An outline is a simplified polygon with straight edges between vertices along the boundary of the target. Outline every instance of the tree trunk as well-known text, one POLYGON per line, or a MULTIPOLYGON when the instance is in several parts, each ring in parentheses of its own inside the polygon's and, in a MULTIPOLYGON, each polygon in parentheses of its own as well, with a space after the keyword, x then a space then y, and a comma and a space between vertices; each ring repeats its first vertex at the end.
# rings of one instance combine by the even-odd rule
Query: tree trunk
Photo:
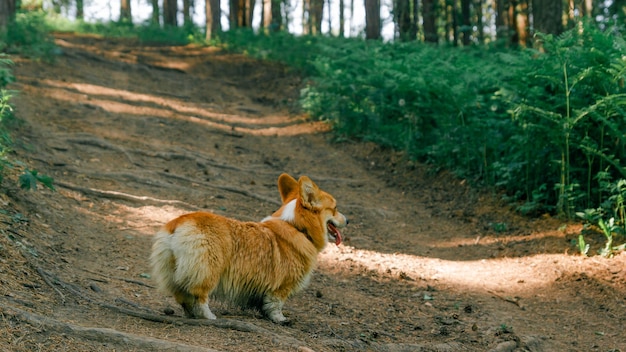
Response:
POLYGON ((325 0, 309 0, 310 6, 308 16, 308 20, 310 23, 310 34, 316 35, 321 33, 321 28, 323 16, 323 12, 325 0))
POLYGON ((411 36, 412 40, 417 40, 419 21, 419 0, 412 0, 411 4, 412 12, 411 29, 411 33, 410 38, 411 36))
POLYGON ((221 11, 220 10, 220 0, 205 0, 206 32, 205 39, 208 41, 212 39, 215 35, 221 29, 220 18, 221 11))
POLYGON ((231 28, 250 28, 252 25, 252 16, 254 5, 255 4, 254 0, 230 0, 230 16, 231 28))
POLYGON ((122 22, 128 23, 132 23, 132 17, 131 4, 130 0, 121 0, 120 3, 120 16, 119 21, 122 22))
POLYGON ((411 5, 410 0, 395 0, 394 7, 394 11, 393 11, 398 38, 402 41, 409 41, 415 38, 411 38, 412 31, 411 10, 410 12, 411 5))
POLYGON ((165 26, 177 26, 177 0, 163 0, 163 22, 165 26))
MULTIPOLYGON (((515 20, 516 26, 515 27, 518 39, 518 44, 525 47, 529 45, 529 26, 530 28, 529 19, 529 11, 528 0, 520 0, 517 5, 515 14, 516 18, 515 20)), ((556 3, 561 1, 550 0, 556 3)))
POLYGON ((272 19, 271 21, 270 30, 273 32, 281 31, 283 28, 283 18, 281 10, 282 2, 282 0, 271 0, 271 15, 272 19))
POLYGON ((332 11, 331 13, 332 5, 331 0, 327 0, 327 6, 326 4, 327 12, 327 17, 328 31, 328 35, 331 36, 332 36, 332 11))
POLYGON ((471 7, 471 0, 461 0, 461 26, 462 42, 463 46, 467 46, 471 44, 472 25, 471 24, 471 15, 470 11, 471 7))
POLYGON ((562 20, 563 10, 561 1, 547 0, 532 0, 533 24, 533 29, 535 33, 539 32, 547 34, 559 35, 563 30, 563 22, 562 20))
POLYGON ((15 0, 0 0, 0 33, 4 33, 8 28, 9 23, 13 20, 16 12, 16 4, 15 0))
POLYGON ((339 37, 344 37, 345 35, 345 5, 344 0, 339 0, 339 37))
POLYGON ((508 44, 510 36, 510 29, 508 21, 508 13, 509 7, 508 0, 494 0, 496 9, 495 13, 496 37, 499 40, 503 40, 508 44))
POLYGON ((150 3, 152 8, 152 12, 150 21, 152 25, 160 25, 160 11, 159 4, 158 0, 150 0, 150 3))
POLYGON ((366 32, 366 39, 376 40, 380 39, 381 35, 381 29, 380 6, 380 0, 365 0, 366 26, 365 30, 366 32))
POLYGON ((483 14, 482 1, 480 0, 475 0, 474 3, 475 20, 478 32, 477 37, 479 45, 480 44, 484 44, 485 42, 484 27, 483 18, 483 14))
POLYGON ((593 0, 583 0, 584 4, 583 5, 583 14, 585 17, 592 18, 593 16, 593 0))
POLYGON ((80 21, 84 20, 84 1, 82 0, 76 0, 76 20, 80 21))
POLYGON ((422 5, 423 3, 422 10, 423 22, 424 38, 425 42, 438 43, 438 36, 436 22, 437 13, 435 5, 436 4, 435 0, 423 0, 422 5))
POLYGON ((186 27, 191 27, 193 23, 191 17, 191 9, 193 6, 193 0, 183 0, 183 25, 186 27))

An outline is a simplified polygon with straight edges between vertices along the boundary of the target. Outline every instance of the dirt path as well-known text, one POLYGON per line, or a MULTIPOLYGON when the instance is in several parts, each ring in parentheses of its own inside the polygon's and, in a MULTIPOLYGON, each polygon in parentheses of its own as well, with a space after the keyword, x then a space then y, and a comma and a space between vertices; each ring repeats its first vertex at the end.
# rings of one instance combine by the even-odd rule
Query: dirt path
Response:
POLYGON ((59 35, 56 40, 62 51, 55 64, 18 60, 16 67, 18 97, 14 99, 17 117, 25 122, 18 127, 17 156, 32 168, 56 178, 57 192, 42 190, 29 193, 14 189, 14 177, 3 182, 10 191, 1 195, 0 230, 0 348, 12 351, 142 351, 147 350, 314 351, 626 351, 626 254, 611 260, 578 257, 570 242, 580 228, 550 219, 530 220, 518 217, 446 175, 433 175, 420 165, 406 165, 398 155, 361 143, 332 144, 323 124, 308 122, 292 109, 299 94, 300 79, 281 66, 261 63, 212 48, 143 46, 131 41, 59 35), (153 234, 162 223, 185 212, 202 208, 241 219, 261 219, 276 209, 279 198, 275 183, 280 172, 309 176, 338 199, 340 209, 351 219, 344 246, 329 246, 320 256, 320 264, 308 289, 288 301, 284 313, 295 322, 291 327, 275 326, 254 311, 214 304, 219 320, 205 323, 183 319, 180 307, 152 287, 147 260, 153 234))

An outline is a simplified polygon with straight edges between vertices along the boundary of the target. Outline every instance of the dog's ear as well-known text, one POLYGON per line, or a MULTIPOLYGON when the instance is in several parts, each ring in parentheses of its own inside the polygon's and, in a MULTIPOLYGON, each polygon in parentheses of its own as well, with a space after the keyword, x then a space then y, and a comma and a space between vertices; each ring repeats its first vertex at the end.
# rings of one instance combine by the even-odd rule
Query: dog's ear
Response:
POLYGON ((281 197, 282 202, 284 203, 289 200, 295 198, 295 192, 297 192, 298 187, 298 183, 291 175, 284 173, 279 176, 278 181, 278 187, 281 197))
POLYGON ((320 204, 320 191, 318 187, 309 177, 305 176, 301 176, 298 181, 298 183, 300 190, 300 195, 303 206, 310 209, 318 207, 320 204))

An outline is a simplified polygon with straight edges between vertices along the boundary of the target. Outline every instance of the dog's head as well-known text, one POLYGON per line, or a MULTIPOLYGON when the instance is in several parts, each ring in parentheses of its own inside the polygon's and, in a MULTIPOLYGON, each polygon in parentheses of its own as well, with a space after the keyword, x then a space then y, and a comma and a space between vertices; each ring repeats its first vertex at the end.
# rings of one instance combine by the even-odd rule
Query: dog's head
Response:
POLYGON ((281 174, 278 180, 278 186, 283 205, 271 217, 278 218, 291 224, 310 238, 316 247, 321 250, 329 240, 337 245, 341 244, 342 236, 339 230, 347 225, 348 221, 344 215, 337 211, 336 200, 329 194, 323 191, 307 176, 301 176, 297 181, 288 174, 281 174))

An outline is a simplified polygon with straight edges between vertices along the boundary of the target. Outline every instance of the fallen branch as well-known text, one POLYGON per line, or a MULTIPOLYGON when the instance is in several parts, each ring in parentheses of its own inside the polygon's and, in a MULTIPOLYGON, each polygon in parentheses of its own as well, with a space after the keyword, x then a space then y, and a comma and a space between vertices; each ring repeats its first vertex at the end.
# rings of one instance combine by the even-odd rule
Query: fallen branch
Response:
POLYGON ((168 350, 188 352, 196 352, 201 351, 206 352, 217 351, 212 349, 173 342, 165 340, 137 335, 108 328, 86 327, 63 322, 0 303, 0 308, 4 317, 9 316, 21 321, 40 327, 44 327, 47 331, 53 331, 74 336, 82 339, 96 341, 102 343, 113 343, 128 347, 144 350, 168 350))

